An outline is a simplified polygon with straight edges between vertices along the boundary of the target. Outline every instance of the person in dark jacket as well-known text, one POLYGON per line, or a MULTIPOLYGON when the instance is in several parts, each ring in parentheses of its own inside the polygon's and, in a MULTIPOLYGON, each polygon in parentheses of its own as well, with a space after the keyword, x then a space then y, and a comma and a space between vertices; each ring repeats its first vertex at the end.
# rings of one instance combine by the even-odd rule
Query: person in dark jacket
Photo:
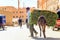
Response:
POLYGON ((18 24, 19 24, 21 28, 22 26, 22 19, 20 17, 18 20, 18 24))

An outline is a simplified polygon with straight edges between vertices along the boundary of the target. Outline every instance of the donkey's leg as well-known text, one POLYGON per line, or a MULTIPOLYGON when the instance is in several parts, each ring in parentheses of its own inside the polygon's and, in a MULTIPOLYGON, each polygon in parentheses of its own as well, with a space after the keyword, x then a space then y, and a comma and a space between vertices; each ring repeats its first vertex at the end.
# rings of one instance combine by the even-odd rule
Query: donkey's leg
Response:
POLYGON ((40 38, 41 36, 41 26, 39 24, 40 32, 40 38))
POLYGON ((45 31, 46 26, 44 24, 43 29, 43 34, 44 38, 46 38, 45 31))

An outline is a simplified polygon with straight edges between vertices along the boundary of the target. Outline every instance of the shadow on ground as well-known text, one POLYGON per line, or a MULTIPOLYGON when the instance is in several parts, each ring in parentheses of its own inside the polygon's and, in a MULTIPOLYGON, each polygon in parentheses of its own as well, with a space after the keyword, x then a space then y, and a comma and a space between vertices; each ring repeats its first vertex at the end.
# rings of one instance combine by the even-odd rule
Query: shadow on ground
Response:
POLYGON ((60 38, 53 38, 49 37, 45 38, 41 38, 33 37, 33 39, 38 40, 60 40, 60 38))

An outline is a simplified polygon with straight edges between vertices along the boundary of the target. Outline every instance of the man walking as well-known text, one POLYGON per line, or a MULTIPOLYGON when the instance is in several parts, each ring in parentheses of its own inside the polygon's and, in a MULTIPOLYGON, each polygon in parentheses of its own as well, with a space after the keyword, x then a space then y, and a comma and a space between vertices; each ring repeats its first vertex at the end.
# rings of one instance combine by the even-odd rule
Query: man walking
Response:
POLYGON ((27 27, 29 27, 29 23, 30 17, 30 8, 28 6, 26 9, 27 17, 26 21, 27 27))
POLYGON ((31 25, 29 24, 30 18, 30 13, 31 15, 30 10, 30 8, 28 7, 26 8, 27 12, 26 10, 27 14, 27 20, 26 18, 27 27, 30 29, 31 37, 33 37, 33 31, 37 36, 37 33, 35 29, 34 30, 34 25, 33 24, 31 25))

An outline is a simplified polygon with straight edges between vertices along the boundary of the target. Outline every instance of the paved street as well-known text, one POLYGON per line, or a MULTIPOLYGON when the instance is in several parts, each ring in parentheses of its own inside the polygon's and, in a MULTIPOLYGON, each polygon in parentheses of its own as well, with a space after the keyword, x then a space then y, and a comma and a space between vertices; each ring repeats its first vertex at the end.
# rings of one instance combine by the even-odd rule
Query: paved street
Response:
POLYGON ((5 31, 0 31, 0 40, 60 40, 60 32, 58 31, 52 31, 51 28, 46 28, 46 34, 47 38, 45 39, 43 38, 43 34, 41 38, 39 35, 39 30, 38 26, 34 26, 35 28, 38 32, 38 33, 37 37, 31 38, 33 37, 29 37, 30 34, 29 29, 26 28, 26 25, 23 25, 22 28, 15 26, 17 27, 13 27, 9 26, 10 27, 5 26, 7 27, 5 31))

